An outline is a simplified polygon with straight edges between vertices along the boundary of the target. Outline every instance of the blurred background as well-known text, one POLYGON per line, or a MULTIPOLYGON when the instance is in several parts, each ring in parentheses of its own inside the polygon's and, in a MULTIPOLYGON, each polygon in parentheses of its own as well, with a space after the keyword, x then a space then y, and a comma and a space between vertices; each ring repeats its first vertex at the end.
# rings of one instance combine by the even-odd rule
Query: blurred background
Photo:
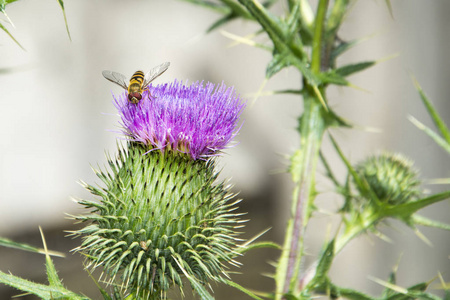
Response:
MULTIPOLYGON (((262 85, 270 53, 244 45, 235 45, 219 31, 205 34, 205 29, 219 17, 214 12, 180 1, 64 0, 72 42, 68 38, 61 9, 55 0, 22 0, 8 6, 7 12, 17 28, 7 27, 27 51, 22 51, 4 32, 0 32, 0 236, 41 247, 38 225, 43 227, 49 249, 66 252, 78 245, 79 239, 65 238, 64 230, 76 228, 64 213, 79 214, 83 211, 70 197, 93 199, 76 181, 99 183, 90 166, 105 166, 105 152, 115 153, 118 119, 110 92, 121 92, 120 88, 102 77, 101 70, 114 70, 129 76, 138 69, 147 70, 165 61, 171 61, 170 68, 156 83, 179 79, 192 81, 203 80, 218 83, 223 81, 250 101, 243 115, 244 124, 236 140, 240 143, 220 159, 223 178, 233 177, 234 191, 241 191, 241 211, 249 212, 245 236, 250 237, 270 227, 264 238, 282 243, 292 189, 289 176, 285 173, 287 158, 300 143, 295 128, 302 109, 301 98, 294 96, 265 96, 254 102, 252 96, 262 85)), ((361 89, 331 88, 328 95, 330 104, 338 113, 358 126, 357 130, 334 130, 333 134, 353 163, 382 150, 402 152, 415 161, 423 179, 450 177, 449 156, 406 119, 409 114, 427 125, 432 124, 412 84, 411 75, 415 76, 446 122, 450 125, 450 58, 450 1, 392 0, 394 19, 390 16, 384 0, 356 1, 340 33, 340 39, 370 38, 340 58, 339 64, 369 60, 383 61, 370 69, 349 79, 361 89), (377 132, 363 130, 364 126, 376 128, 377 132)), ((394 221, 381 228, 395 242, 389 243, 372 236, 363 236, 351 242, 337 258, 332 270, 332 278, 338 284, 378 295, 383 288, 366 275, 385 279, 398 262, 398 285, 406 286, 432 279, 440 271, 449 282, 449 233, 435 229, 419 228, 434 246, 427 245, 410 229, 394 221)), ((271 264, 280 254, 272 250, 256 250, 240 260, 244 265, 234 279, 246 287, 271 291, 275 284, 265 275, 275 271, 271 264)), ((0 270, 43 283, 45 279, 44 256, 0 248, 0 270)), ((80 254, 68 254, 66 258, 53 258, 67 288, 95 299, 101 299, 93 282, 83 270, 80 254)), ((336 224, 337 218, 319 212, 308 228, 305 268, 314 260, 329 232, 329 224, 336 224)), ((318 190, 323 192, 317 200, 323 211, 335 211, 342 200, 332 192, 332 186, 319 169, 318 190)), ((295 69, 288 69, 278 74, 267 83, 263 91, 299 88, 300 78, 295 69)), ((448 201, 421 211, 422 215, 450 223, 448 201)), ((242 36, 253 32, 258 28, 250 22, 236 21, 221 29, 242 36)), ((228 287, 213 285, 216 299, 248 299, 248 297, 228 287)), ((324 143, 324 152, 341 177, 347 174, 327 139, 324 143)), ((9 299, 20 292, 0 284, 0 299, 9 299)), ((448 186, 424 185, 431 192, 448 189, 448 186)), ((273 12, 282 13, 285 7, 279 5, 273 12)))

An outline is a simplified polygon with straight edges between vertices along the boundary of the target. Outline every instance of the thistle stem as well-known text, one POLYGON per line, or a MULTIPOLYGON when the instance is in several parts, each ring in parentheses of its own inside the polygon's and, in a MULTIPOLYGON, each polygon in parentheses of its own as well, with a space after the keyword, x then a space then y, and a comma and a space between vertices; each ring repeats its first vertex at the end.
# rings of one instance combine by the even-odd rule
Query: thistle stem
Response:
POLYGON ((304 248, 304 233, 313 209, 313 202, 315 195, 315 172, 319 156, 319 152, 324 129, 323 107, 315 96, 315 92, 311 89, 307 89, 304 96, 304 112, 300 120, 301 145, 291 158, 291 165, 290 172, 293 180, 296 185, 293 195, 291 213, 292 215, 288 223, 283 250, 277 269, 277 299, 281 299, 283 294, 294 290, 299 282, 300 264, 302 259, 304 248))
POLYGON ((316 74, 320 72, 322 55, 322 48, 324 24, 326 19, 326 14, 329 2, 329 0, 320 0, 318 6, 315 22, 314 34, 313 39, 312 55, 311 66, 311 70, 316 74))
MULTIPOLYGON (((284 294, 291 292, 295 293, 298 286, 299 280, 300 266, 304 250, 304 234, 314 206, 315 190, 315 172, 318 160, 323 133, 325 129, 324 107, 319 100, 317 96, 317 86, 315 86, 304 79, 304 92, 303 96, 304 110, 303 114, 299 120, 299 132, 301 136, 300 147, 294 154, 291 159, 290 173, 296 186, 294 190, 291 209, 291 217, 288 222, 282 255, 278 264, 276 278, 277 282, 276 299, 281 299, 284 294)), ((315 23, 313 42, 313 47, 311 65, 311 71, 316 74, 320 73, 321 69, 321 57, 322 41, 324 26, 329 0, 320 0, 318 6, 315 23)), ((319 87, 320 92, 323 96, 324 92, 323 87, 319 87)))
POLYGON ((353 239, 373 226, 373 224, 378 220, 375 216, 371 216, 367 215, 369 216, 363 216, 362 215, 361 220, 363 220, 363 223, 355 223, 350 227, 347 228, 344 233, 337 238, 335 244, 335 254, 339 253, 344 247, 347 243, 353 239))

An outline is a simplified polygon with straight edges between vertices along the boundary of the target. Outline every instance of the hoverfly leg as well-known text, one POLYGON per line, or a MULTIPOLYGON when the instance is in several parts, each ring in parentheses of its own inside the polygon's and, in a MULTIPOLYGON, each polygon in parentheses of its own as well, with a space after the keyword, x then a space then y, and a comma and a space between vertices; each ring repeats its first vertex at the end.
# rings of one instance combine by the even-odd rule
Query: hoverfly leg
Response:
POLYGON ((145 89, 148 93, 148 95, 147 96, 150 101, 156 98, 156 96, 153 96, 151 93, 150 89, 148 87, 145 89))

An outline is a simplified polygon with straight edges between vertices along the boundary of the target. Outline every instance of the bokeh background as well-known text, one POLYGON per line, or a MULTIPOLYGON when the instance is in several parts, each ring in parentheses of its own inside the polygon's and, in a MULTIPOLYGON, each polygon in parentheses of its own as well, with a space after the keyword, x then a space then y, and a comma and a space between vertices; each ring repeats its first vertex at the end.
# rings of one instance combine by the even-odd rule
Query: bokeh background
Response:
MULTIPOLYGON (((0 34, 0 236, 40 246, 39 225, 43 228, 50 249, 67 252, 80 242, 66 237, 63 231, 75 228, 65 213, 77 214, 83 211, 70 197, 91 197, 76 181, 98 182, 89 165, 105 165, 104 152, 115 152, 118 118, 111 102, 111 92, 120 92, 120 88, 105 80, 100 73, 104 68, 130 75, 137 69, 147 70, 165 61, 172 62, 169 69, 156 83, 179 79, 193 81, 202 80, 233 85, 240 94, 249 99, 249 105, 243 114, 244 124, 236 140, 240 143, 221 158, 222 177, 230 177, 242 199, 241 210, 248 212, 247 238, 267 228, 272 228, 264 237, 282 243, 292 187, 286 172, 287 157, 298 145, 298 137, 294 129, 302 109, 301 99, 294 96, 262 96, 255 103, 252 96, 262 85, 270 53, 244 45, 236 45, 219 31, 205 35, 206 28, 219 17, 213 12, 181 1, 97 0, 64 0, 72 42, 68 39, 61 10, 55 0, 22 0, 8 6, 7 12, 17 28, 7 27, 27 51, 22 51, 4 32, 0 34)), ((345 40, 364 37, 368 39, 342 57, 338 63, 379 60, 378 65, 351 78, 352 83, 361 89, 333 88, 329 90, 330 105, 341 115, 358 125, 357 130, 334 130, 333 134, 354 163, 372 153, 384 150, 402 152, 414 160, 424 179, 449 177, 450 160, 447 154, 407 120, 409 114, 428 125, 432 124, 412 84, 411 75, 416 77, 445 120, 450 124, 450 58, 450 0, 392 0, 394 19, 390 15, 383 0, 355 2, 339 36, 345 40)), ((449 234, 441 230, 419 228, 434 246, 427 245, 405 226, 394 221, 384 226, 383 232, 394 241, 389 243, 372 236, 357 238, 337 257, 332 272, 334 282, 377 295, 383 288, 367 276, 385 279, 398 262, 398 284, 404 286, 431 279, 440 271, 449 282, 449 234)), ((240 260, 244 265, 234 280, 253 289, 273 290, 273 281, 260 273, 270 274, 275 269, 269 264, 278 258, 278 251, 256 250, 240 260)), ((0 270, 45 283, 44 257, 40 255, 0 248, 0 270)), ((76 253, 53 259, 66 286, 76 292, 82 292, 94 299, 101 299, 93 282, 82 269, 82 258, 76 253)), ((307 237, 307 257, 304 267, 313 261, 337 218, 319 212, 310 225, 307 237)), ((264 91, 299 87, 301 77, 293 68, 279 73, 266 84, 264 91)), ((318 189, 323 192, 317 200, 324 212, 335 210, 341 202, 324 176, 318 175, 318 189)), ((450 223, 448 201, 422 211, 423 215, 450 223)), ((243 36, 253 32, 258 28, 250 22, 235 21, 222 29, 243 36)), ((248 297, 228 287, 214 286, 216 299, 244 299, 248 297)), ((326 140, 323 151, 343 179, 346 171, 326 140)), ((0 299, 9 299, 20 292, 0 284, 0 299)), ((448 186, 424 185, 430 191, 446 190, 448 186)), ((286 8, 279 4, 273 11, 281 14, 286 8)), ((269 42, 265 36, 258 41, 269 42)))

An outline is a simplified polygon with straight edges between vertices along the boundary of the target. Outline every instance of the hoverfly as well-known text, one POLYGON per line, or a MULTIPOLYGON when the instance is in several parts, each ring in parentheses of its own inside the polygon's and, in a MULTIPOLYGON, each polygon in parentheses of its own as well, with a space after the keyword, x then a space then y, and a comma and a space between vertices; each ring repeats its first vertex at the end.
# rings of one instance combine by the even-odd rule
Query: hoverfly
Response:
POLYGON ((142 99, 142 95, 143 91, 148 90, 148 85, 155 79, 167 70, 170 64, 169 61, 155 67, 145 74, 141 71, 136 71, 132 76, 129 82, 124 75, 120 73, 106 70, 102 72, 103 76, 108 80, 122 87, 128 91, 128 101, 131 103, 136 104, 142 99))

